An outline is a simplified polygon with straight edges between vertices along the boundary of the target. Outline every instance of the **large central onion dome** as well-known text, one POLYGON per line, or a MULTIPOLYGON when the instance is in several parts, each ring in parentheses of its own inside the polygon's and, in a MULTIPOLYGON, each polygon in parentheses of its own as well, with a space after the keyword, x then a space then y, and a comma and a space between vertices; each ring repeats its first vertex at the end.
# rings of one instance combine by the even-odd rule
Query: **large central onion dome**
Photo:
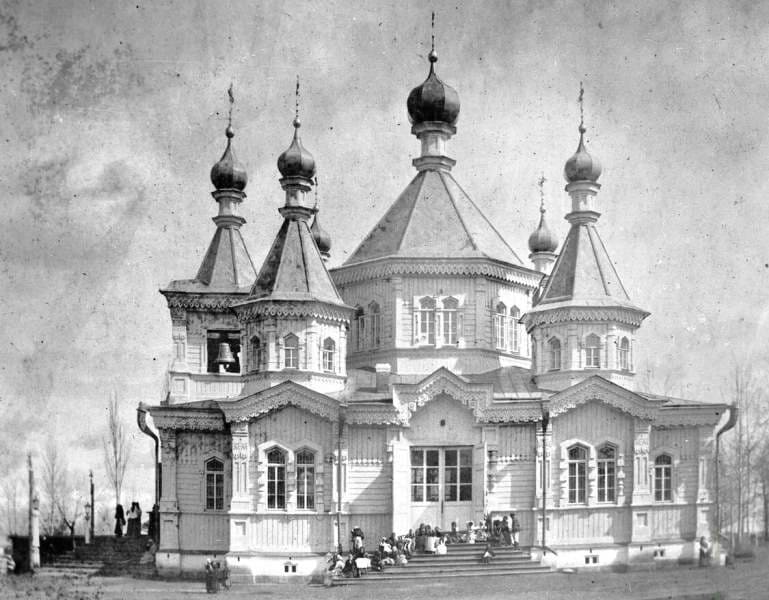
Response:
POLYGON ((231 126, 227 126, 226 135, 228 139, 226 148, 220 160, 212 167, 210 175, 212 183, 217 190, 233 189, 241 191, 246 187, 247 181, 247 174, 245 168, 236 158, 231 146, 231 141, 234 136, 234 132, 231 126))
POLYGON ((587 152, 584 143, 584 134, 586 130, 584 126, 580 125, 580 138, 577 151, 566 162, 564 168, 564 176, 568 183, 579 181, 589 181, 596 182, 601 175, 602 169, 600 162, 587 152))
POLYGON ((410 92, 407 102, 407 107, 410 119, 413 124, 432 121, 444 122, 450 125, 454 125, 458 118, 460 110, 460 103, 457 91, 443 82, 436 74, 434 70, 434 64, 438 59, 437 54, 434 49, 429 53, 430 69, 428 77, 421 85, 416 87, 410 92))
POLYGON ((291 145, 278 157, 277 164, 279 171, 284 178, 291 177, 299 177, 310 179, 315 175, 316 168, 314 158, 310 152, 304 148, 298 135, 298 130, 301 125, 300 118, 296 117, 293 123, 295 130, 293 139, 291 145))

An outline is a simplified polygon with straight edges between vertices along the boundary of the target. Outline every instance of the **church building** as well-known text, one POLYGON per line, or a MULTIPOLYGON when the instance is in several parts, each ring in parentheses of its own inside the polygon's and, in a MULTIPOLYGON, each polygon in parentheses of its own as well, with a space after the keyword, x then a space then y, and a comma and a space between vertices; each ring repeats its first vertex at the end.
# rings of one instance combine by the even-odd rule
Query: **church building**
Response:
POLYGON ((543 206, 539 225, 529 238, 530 263, 521 259, 456 179, 449 147, 461 108, 458 93, 437 76, 435 50, 430 52, 428 77, 408 95, 407 110, 422 153, 412 161, 417 174, 341 267, 326 269, 332 241, 321 225, 316 199, 316 162, 301 140, 298 111, 290 144, 277 160, 285 202, 279 213, 284 219, 262 264, 254 264, 239 207, 246 198, 247 171, 234 155, 232 126, 227 127, 225 153, 211 170, 216 230, 195 278, 172 281, 161 291, 169 305, 174 352, 167 397, 160 405, 146 407, 160 438, 161 469, 159 570, 170 572, 201 570, 205 558, 215 556, 253 575, 282 575, 289 560, 296 575, 310 575, 337 544, 347 547, 351 528, 359 527, 372 539, 429 524, 446 530, 515 512, 521 525, 520 545, 550 547, 557 566, 600 566, 696 556, 696 539, 709 535, 714 511, 712 484, 715 428, 729 408, 725 405, 658 396, 638 389, 635 370, 636 332, 649 314, 629 298, 598 231, 601 164, 586 148, 582 123, 576 152, 565 163, 566 193, 571 197, 570 231, 561 245, 547 225, 543 206))

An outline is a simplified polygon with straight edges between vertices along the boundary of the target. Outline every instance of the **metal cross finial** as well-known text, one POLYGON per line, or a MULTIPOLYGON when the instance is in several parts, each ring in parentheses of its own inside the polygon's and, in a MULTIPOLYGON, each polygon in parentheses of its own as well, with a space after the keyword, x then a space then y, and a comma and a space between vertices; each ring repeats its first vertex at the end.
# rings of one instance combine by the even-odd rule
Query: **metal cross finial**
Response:
POLYGON ((235 101, 232 81, 228 89, 229 102, 230 102, 228 118, 228 125, 231 126, 232 122, 232 118, 233 108, 235 101))
POLYGON ((545 212, 544 201, 544 193, 543 189, 544 183, 548 180, 544 177, 544 173, 542 173, 540 179, 539 178, 538 183, 540 190, 540 198, 541 202, 540 207, 540 212, 543 213, 545 212))
POLYGON ((298 122, 299 119, 299 110, 300 88, 300 84, 299 75, 297 74, 296 82, 295 101, 295 117, 298 122))
POLYGON ((434 33, 435 21, 435 13, 436 12, 432 11, 431 24, 431 50, 434 51, 435 49, 435 37, 434 33))
POLYGON ((582 81, 580 81, 580 90, 578 98, 578 101, 580 109, 580 130, 581 132, 584 128, 584 90, 582 81))

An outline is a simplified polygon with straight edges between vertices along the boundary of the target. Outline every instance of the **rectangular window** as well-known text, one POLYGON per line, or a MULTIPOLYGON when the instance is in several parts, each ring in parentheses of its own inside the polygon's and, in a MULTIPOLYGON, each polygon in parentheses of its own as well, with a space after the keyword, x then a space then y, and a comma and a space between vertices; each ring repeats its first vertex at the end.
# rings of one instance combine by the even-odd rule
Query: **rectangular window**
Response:
POLYGON ((504 314, 495 314, 494 321, 496 347, 500 349, 507 349, 507 333, 505 324, 506 318, 504 314))
POLYGON ((445 308, 442 312, 443 330, 443 344, 456 344, 458 340, 457 333, 457 310, 447 310, 445 308))
POLYGON ((586 493, 585 495, 586 471, 586 466, 584 462, 573 462, 569 464, 569 503, 574 504, 581 504, 585 503, 586 493))
POLYGON ((430 344, 435 344, 435 313, 433 309, 423 309, 419 311, 420 315, 419 325, 420 323, 419 334, 420 339, 423 343, 430 344))
POLYGON ((314 500, 315 496, 315 482, 314 455, 310 452, 304 451, 297 453, 297 472, 296 476, 297 484, 297 508, 302 509, 315 510, 314 500))
POLYGON ((444 452, 444 500, 447 502, 468 501, 472 500, 472 449, 468 448, 460 449, 446 449, 444 452))
POLYGON ((672 474, 670 466, 664 466, 656 465, 654 470, 655 474, 654 484, 655 494, 655 501, 662 502, 668 502, 672 501, 672 493, 671 484, 672 474))
POLYGON ((439 458, 439 450, 435 449, 431 450, 425 449, 413 449, 411 452, 411 471, 412 501, 417 502, 438 502, 440 489, 439 478, 440 473, 439 458))
POLYGON ((612 460, 598 460, 598 502, 615 502, 615 462, 612 460))
POLYGON ((224 506, 224 466, 223 462, 217 459, 210 459, 205 466, 206 496, 206 510, 223 510, 224 506))

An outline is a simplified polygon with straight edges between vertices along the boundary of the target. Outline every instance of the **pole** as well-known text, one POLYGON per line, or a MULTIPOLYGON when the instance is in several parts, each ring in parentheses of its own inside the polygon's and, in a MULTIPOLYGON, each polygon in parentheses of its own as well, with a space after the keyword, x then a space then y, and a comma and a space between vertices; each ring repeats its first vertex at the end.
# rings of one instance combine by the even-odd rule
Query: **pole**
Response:
POLYGON ((337 446, 337 534, 338 546, 337 551, 341 556, 342 550, 342 531, 341 524, 342 502, 342 441, 344 422, 344 418, 340 414, 338 429, 339 427, 337 446))
POLYGON ((31 453, 28 453, 29 496, 28 528, 29 540, 29 552, 28 556, 29 564, 29 570, 33 572, 40 566, 39 537, 39 500, 36 493, 35 486, 34 472, 31 453))
POLYGON ((94 539, 95 525, 95 514, 94 491, 93 472, 89 469, 90 489, 90 539, 93 544, 94 539))
POLYGON ((541 405, 542 421, 542 487, 542 530, 541 541, 543 557, 546 551, 546 510, 547 488, 547 470, 546 437, 547 429, 549 422, 549 412, 544 409, 544 405, 541 405))

